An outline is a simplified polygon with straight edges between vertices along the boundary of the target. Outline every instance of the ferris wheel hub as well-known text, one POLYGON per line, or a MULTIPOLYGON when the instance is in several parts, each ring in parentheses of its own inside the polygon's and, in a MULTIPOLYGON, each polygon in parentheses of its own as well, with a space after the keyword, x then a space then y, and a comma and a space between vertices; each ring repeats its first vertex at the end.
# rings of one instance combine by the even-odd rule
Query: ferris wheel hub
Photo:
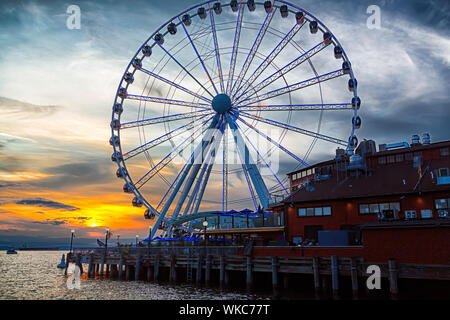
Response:
POLYGON ((232 105, 231 100, 229 96, 225 94, 218 94, 213 98, 212 103, 212 109, 218 113, 222 114, 227 112, 227 111, 231 109, 232 105))

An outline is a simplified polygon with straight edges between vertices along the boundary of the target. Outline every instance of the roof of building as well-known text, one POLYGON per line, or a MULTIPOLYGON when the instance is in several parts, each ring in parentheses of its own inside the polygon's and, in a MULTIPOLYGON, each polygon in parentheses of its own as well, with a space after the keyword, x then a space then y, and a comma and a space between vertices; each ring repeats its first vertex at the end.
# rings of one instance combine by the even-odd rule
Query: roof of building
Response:
POLYGON ((360 197, 385 196, 399 194, 405 194, 418 192, 443 191, 450 189, 450 185, 439 185, 436 183, 437 175, 431 172, 432 170, 445 167, 449 167, 449 158, 440 158, 426 161, 421 165, 422 171, 422 179, 419 175, 418 168, 414 168, 412 162, 404 162, 378 166, 367 173, 362 173, 358 176, 352 176, 342 177, 338 180, 335 174, 325 181, 311 182, 308 188, 301 188, 283 201, 284 203, 299 202, 306 202, 337 199, 344 199, 360 197))

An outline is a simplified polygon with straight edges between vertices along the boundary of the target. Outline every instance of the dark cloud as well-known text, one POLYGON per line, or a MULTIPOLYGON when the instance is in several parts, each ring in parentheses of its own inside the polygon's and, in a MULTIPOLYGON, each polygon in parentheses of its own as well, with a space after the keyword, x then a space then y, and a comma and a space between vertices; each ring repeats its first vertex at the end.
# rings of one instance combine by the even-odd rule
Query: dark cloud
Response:
POLYGON ((42 188, 54 189, 69 188, 76 186, 101 184, 113 180, 114 177, 110 170, 110 164, 105 160, 107 159, 101 160, 96 159, 89 162, 80 162, 61 165, 44 169, 45 172, 53 176, 33 182, 29 184, 42 188))
POLYGON ((41 198, 33 198, 29 199, 23 199, 16 202, 16 204, 23 205, 33 206, 44 207, 54 209, 61 209, 67 211, 74 211, 79 210, 79 208, 50 200, 45 199, 41 198))
POLYGON ((48 224, 57 226, 61 225, 66 224, 67 221, 65 220, 52 219, 48 219, 44 221, 33 221, 33 223, 42 224, 48 224))

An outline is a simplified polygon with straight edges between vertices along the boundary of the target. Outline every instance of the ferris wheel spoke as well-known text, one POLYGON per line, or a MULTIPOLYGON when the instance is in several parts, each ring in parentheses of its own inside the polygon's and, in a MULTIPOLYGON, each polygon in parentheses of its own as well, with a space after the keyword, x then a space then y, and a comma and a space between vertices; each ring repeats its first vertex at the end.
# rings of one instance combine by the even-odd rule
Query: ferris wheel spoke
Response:
MULTIPOLYGON (((123 154, 123 160, 127 160, 134 157, 139 154, 159 145, 167 141, 188 131, 194 128, 195 122, 196 121, 192 121, 187 124, 179 127, 153 140, 130 151, 123 154)), ((209 115, 207 114, 199 118, 201 119, 209 115)), ((208 121, 207 119, 203 125, 208 121)))
POLYGON ((242 86, 237 89, 233 95, 233 100, 237 96, 239 92, 243 92, 247 91, 251 84, 255 82, 255 81, 273 61, 278 55, 286 46, 303 26, 307 21, 302 17, 277 45, 272 51, 255 70, 246 82, 242 86))
POLYGON ((292 92, 314 85, 339 77, 344 75, 344 69, 338 69, 340 70, 333 71, 329 73, 323 74, 313 78, 300 82, 293 84, 274 90, 262 95, 253 97, 254 98, 248 98, 239 102, 238 104, 245 106, 249 105, 253 103, 263 101, 281 95, 292 92))
POLYGON ((329 44, 326 40, 321 42, 311 49, 304 53, 288 64, 283 67, 279 70, 268 77, 254 87, 242 93, 236 100, 242 100, 248 97, 251 91, 254 92, 258 92, 286 74, 303 63, 328 46, 329 44))
MULTIPOLYGON (((190 42, 192 47, 196 54, 208 78, 212 86, 216 93, 217 94, 219 94, 215 85, 199 53, 196 47, 193 42, 191 37, 188 32, 183 22, 182 22, 179 17, 180 22, 187 37, 190 42)), ((215 96, 210 93, 210 92, 201 85, 213 98, 215 96)))
POLYGON ((137 69, 155 78, 172 86, 189 94, 197 98, 209 103, 211 102, 211 100, 188 89, 165 78, 146 69, 141 67, 138 67, 137 69))
POLYGON ((245 112, 241 112, 240 114, 245 117, 249 118, 268 124, 284 129, 290 130, 299 133, 326 141, 345 146, 348 146, 346 141, 321 134, 304 129, 300 128, 287 124, 273 120, 264 118, 256 115, 249 114, 245 112))
POLYGON ((255 111, 253 112, 260 111, 311 111, 320 110, 318 111, 327 110, 353 110, 351 103, 343 103, 341 104, 303 104, 281 105, 262 105, 242 106, 238 106, 234 108, 238 111, 255 111))
POLYGON ((254 57, 255 56, 262 41, 267 30, 276 11, 273 7, 275 3, 273 2, 271 7, 268 12, 256 38, 252 46, 252 47, 247 56, 243 66, 231 90, 231 95, 236 87, 236 89, 240 88, 242 81, 245 77, 252 62, 254 57))
POLYGON ((170 99, 138 95, 128 94, 124 97, 127 98, 125 99, 151 102, 165 104, 176 105, 189 107, 203 109, 210 109, 209 105, 204 103, 190 102, 170 99))
MULTIPOLYGON (((182 69, 204 90, 212 97, 214 98, 214 95, 200 83, 200 81, 189 72, 174 56, 170 54, 170 52, 165 49, 159 42, 155 41, 162 50, 174 61, 179 65, 181 69, 182 69)), ((189 38, 192 44, 193 45, 191 38, 189 38)), ((181 24, 183 27, 184 29, 184 26, 185 25, 181 24)), ((203 62, 202 60, 202 64, 204 68, 203 62)))
POLYGON ((196 111, 192 112, 175 114, 171 115, 158 117, 123 123, 120 124, 120 129, 124 129, 144 126, 168 122, 180 120, 187 119, 202 117, 206 115, 210 115, 214 112, 208 110, 196 111))
POLYGON ((304 160, 297 156, 279 143, 274 140, 264 133, 240 117, 235 114, 232 114, 232 115, 247 126, 266 139, 284 152, 293 158, 297 161, 306 166, 310 166, 309 164, 304 161, 304 160))
MULTIPOLYGON (((249 144, 250 144, 255 151, 259 157, 264 163, 265 165, 270 171, 279 184, 284 190, 289 196, 289 193, 281 182, 277 176, 273 171, 270 165, 266 162, 264 158, 248 137, 247 135, 244 135, 249 144)), ((240 127, 236 124, 238 129, 240 129, 240 127)))
POLYGON ((220 80, 221 93, 224 93, 224 85, 223 80, 222 67, 220 57, 220 53, 219 49, 215 23, 214 19, 213 12, 211 9, 210 5, 207 6, 209 7, 211 26, 215 49, 216 61, 218 70, 219 82, 220 80))
POLYGON ((237 127, 236 122, 232 119, 230 114, 225 114, 226 119, 232 131, 234 140, 241 160, 248 172, 254 187, 261 203, 264 208, 268 207, 270 200, 270 195, 266 186, 257 167, 252 159, 248 148, 237 127))
MULTIPOLYGON (((168 164, 172 161, 178 152, 181 147, 205 125, 212 119, 213 119, 217 116, 213 116, 205 122, 202 126, 198 128, 188 137, 179 144, 167 155, 137 181, 135 184, 138 189, 142 188, 147 182, 159 172, 168 164)), ((189 145, 182 148, 183 151, 189 145)))
POLYGON ((232 55, 231 54, 230 68, 227 81, 227 87, 226 92, 228 96, 230 93, 231 88, 230 88, 233 82, 234 74, 235 70, 235 66, 237 58, 237 54, 239 45, 242 22, 244 11, 243 7, 242 6, 242 0, 241 0, 239 6, 238 16, 236 24, 234 39, 232 55))

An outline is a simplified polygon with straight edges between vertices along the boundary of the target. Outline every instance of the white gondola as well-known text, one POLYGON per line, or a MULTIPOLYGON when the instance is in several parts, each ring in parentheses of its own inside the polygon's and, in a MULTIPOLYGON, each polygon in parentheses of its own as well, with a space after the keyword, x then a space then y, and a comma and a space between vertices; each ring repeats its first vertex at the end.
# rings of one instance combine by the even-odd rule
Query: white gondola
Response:
POLYGON ((174 24, 173 22, 169 24, 167 28, 169 33, 172 35, 175 35, 177 31, 177 29, 175 23, 174 24))
POLYGON ((120 140, 118 136, 112 136, 109 141, 109 142, 111 146, 115 145, 113 146, 118 146, 120 144, 120 140))
POLYGON ((255 1, 253 0, 248 0, 247 2, 247 6, 250 12, 251 11, 255 11, 255 1))
POLYGON ((201 7, 197 10, 198 15, 201 19, 205 19, 206 17, 206 12, 205 8, 201 7))
POLYGON ((350 63, 348 61, 344 61, 342 65, 342 67, 344 74, 349 74, 350 72, 350 63))
MULTIPOLYGON (((361 104, 361 99, 358 97, 357 96, 356 102, 356 106, 359 111, 361 104)), ((354 111, 355 108, 355 98, 352 98, 352 107, 354 111)))
POLYGON ((132 205, 135 207, 142 207, 142 203, 140 199, 138 197, 134 197, 132 201, 132 205))
POLYGON ((148 45, 145 45, 142 49, 142 51, 143 55, 147 57, 151 56, 152 52, 152 48, 148 45))
POLYGON ((318 22, 314 20, 312 21, 311 21, 309 26, 310 30, 311 33, 313 34, 317 33, 318 29, 319 29, 318 24, 318 22))
POLYGON ((222 10, 221 4, 220 2, 216 2, 213 7, 214 11, 217 15, 221 14, 222 10))
POLYGON ((116 103, 114 106, 114 113, 119 114, 117 115, 121 115, 123 111, 123 107, 121 103, 116 103))
POLYGON ((182 20, 183 24, 187 26, 191 25, 192 21, 190 16, 189 14, 185 14, 184 16, 183 14, 182 20))
POLYGON ((269 12, 272 7, 272 5, 271 1, 265 1, 264 4, 264 8, 267 14, 268 12, 269 14, 269 12))
POLYGON ((113 162, 117 162, 118 160, 121 161, 123 159, 121 155, 119 154, 121 153, 116 152, 112 154, 111 157, 111 161, 113 162))
POLYGON ((239 11, 237 10, 239 9, 237 0, 233 0, 230 2, 230 6, 233 12, 239 11))
POLYGON ((352 123, 355 127, 355 129, 359 129, 361 127, 361 123, 362 123, 361 119, 359 116, 356 117, 356 121, 354 117, 352 119, 352 123))
POLYGON ((353 92, 354 90, 357 86, 357 81, 356 79, 352 80, 354 79, 349 79, 348 83, 348 87, 349 91, 353 92))
POLYGON ((162 34, 160 33, 159 33, 155 35, 154 40, 161 45, 165 44, 164 43, 164 38, 162 34))
POLYGON ((123 187, 124 194, 125 193, 132 193, 132 191, 128 184, 126 182, 123 187))
POLYGON ((124 77, 125 82, 129 83, 127 84, 132 84, 134 81, 134 77, 132 73, 128 72, 124 77))
POLYGON ((282 5, 280 8, 280 13, 282 18, 284 18, 288 17, 288 13, 289 13, 287 5, 282 5))
POLYGON ((335 46, 334 49, 334 54, 336 59, 339 59, 343 57, 343 52, 341 47, 339 46, 335 46))

